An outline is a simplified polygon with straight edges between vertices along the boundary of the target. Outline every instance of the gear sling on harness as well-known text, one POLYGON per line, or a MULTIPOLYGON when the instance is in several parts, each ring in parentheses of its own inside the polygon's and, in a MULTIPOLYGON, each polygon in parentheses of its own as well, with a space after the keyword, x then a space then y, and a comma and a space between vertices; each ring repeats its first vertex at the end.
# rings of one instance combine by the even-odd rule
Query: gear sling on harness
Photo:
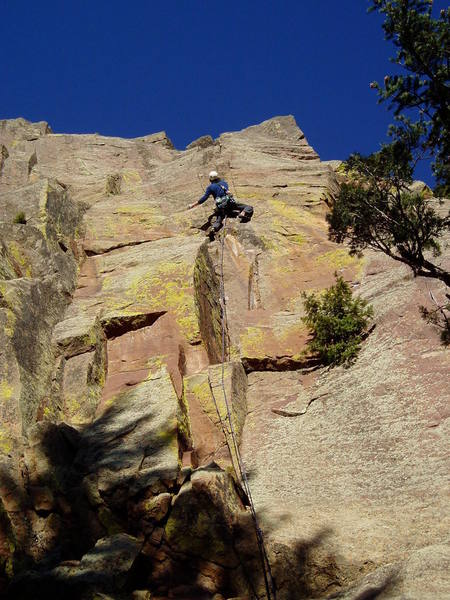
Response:
POLYGON ((221 184, 219 184, 222 189, 225 193, 224 196, 218 197, 216 199, 216 208, 220 210, 224 210, 227 207, 232 203, 234 203, 234 199, 232 194, 221 184))

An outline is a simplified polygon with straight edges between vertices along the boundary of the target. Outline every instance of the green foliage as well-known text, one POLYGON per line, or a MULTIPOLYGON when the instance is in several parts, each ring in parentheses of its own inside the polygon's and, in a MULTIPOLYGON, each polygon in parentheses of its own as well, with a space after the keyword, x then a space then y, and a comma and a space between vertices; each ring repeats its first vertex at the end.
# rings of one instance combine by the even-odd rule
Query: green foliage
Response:
POLYGON ((401 74, 385 75, 384 84, 372 83, 371 87, 378 90, 380 102, 387 101, 394 112, 396 124, 391 126, 390 132, 394 140, 404 141, 408 146, 411 135, 416 138, 416 159, 427 155, 435 157, 434 170, 438 183, 437 190, 441 196, 450 193, 450 167, 448 159, 450 152, 450 9, 442 9, 437 20, 432 17, 433 2, 429 0, 372 0, 370 11, 377 11, 386 17, 383 26, 386 40, 392 41, 397 50, 391 61, 402 68, 401 74))
POLYGON ((353 298, 351 289, 341 276, 336 276, 336 284, 327 289, 322 295, 303 293, 306 316, 302 319, 311 331, 313 336, 308 345, 311 351, 317 355, 323 363, 328 365, 351 364, 356 358, 364 335, 367 330, 374 310, 363 299, 353 298))
POLYGON ((418 193, 409 193, 408 187, 412 181, 411 153, 403 142, 397 141, 367 158, 355 153, 347 160, 346 169, 349 174, 349 182, 342 184, 340 192, 327 217, 330 238, 341 243, 348 239, 352 253, 357 254, 366 248, 372 248, 408 265, 416 275, 438 278, 450 286, 450 274, 425 258, 424 253, 431 250, 434 256, 440 255, 439 238, 450 225, 450 215, 444 216, 437 215, 432 202, 418 193))
MULTIPOLYGON (((346 163, 347 183, 344 183, 328 217, 330 238, 338 242, 349 241, 352 253, 358 254, 366 248, 372 248, 408 265, 416 275, 440 279, 450 287, 450 274, 432 261, 429 255, 438 256, 441 252, 439 239, 450 226, 450 213, 445 215, 437 211, 437 201, 427 199, 419 193, 410 193, 414 169, 419 159, 434 157, 433 171, 437 181, 435 195, 450 196, 450 9, 441 10, 438 18, 433 18, 433 0, 372 0, 370 11, 378 11, 385 19, 383 25, 385 39, 393 43, 397 53, 390 61, 397 66, 395 75, 386 75, 383 84, 372 82, 371 87, 378 91, 380 102, 387 101, 394 114, 394 122, 389 131, 393 141, 371 156, 352 155, 346 163)), ((448 305, 432 311, 421 308, 423 317, 443 330, 442 339, 445 344, 449 337, 448 305)))
POLYGON ((20 212, 16 214, 13 220, 13 223, 18 224, 26 224, 26 216, 24 212, 22 211, 20 211, 20 212))

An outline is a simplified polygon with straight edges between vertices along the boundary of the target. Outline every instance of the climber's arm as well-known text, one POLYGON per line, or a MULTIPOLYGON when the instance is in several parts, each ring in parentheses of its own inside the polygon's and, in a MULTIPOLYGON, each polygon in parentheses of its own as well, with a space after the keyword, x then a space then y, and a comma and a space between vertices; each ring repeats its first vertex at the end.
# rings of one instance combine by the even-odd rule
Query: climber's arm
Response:
POLYGON ((211 186, 208 186, 206 190, 204 195, 197 201, 189 205, 188 204, 188 209, 191 209, 205 202, 212 193, 212 191, 211 186))

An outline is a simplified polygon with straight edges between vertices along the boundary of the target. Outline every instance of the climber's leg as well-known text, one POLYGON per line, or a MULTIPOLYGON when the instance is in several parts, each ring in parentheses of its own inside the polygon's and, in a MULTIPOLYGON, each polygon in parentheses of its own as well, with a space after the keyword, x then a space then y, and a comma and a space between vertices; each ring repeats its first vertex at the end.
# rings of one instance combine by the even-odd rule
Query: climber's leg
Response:
POLYGON ((215 216, 215 213, 211 213, 213 214, 209 215, 205 223, 200 226, 200 230, 205 231, 207 231, 211 226, 211 224, 215 216))
POLYGON ((235 207, 234 205, 235 210, 239 210, 239 212, 238 216, 241 220, 246 222, 250 220, 253 214, 253 207, 249 205, 243 205, 245 204, 235 202, 235 207))
POLYGON ((212 226, 213 231, 215 232, 219 231, 222 226, 223 220, 225 217, 225 212, 224 210, 216 209, 216 212, 214 213, 216 217, 216 219, 212 226))

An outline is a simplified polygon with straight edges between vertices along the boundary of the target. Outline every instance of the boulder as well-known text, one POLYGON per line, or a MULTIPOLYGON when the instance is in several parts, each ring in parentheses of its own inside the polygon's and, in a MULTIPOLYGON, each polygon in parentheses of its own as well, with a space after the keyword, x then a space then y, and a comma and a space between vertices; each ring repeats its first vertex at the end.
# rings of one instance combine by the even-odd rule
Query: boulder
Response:
POLYGON ((75 459, 75 465, 78 471, 89 474, 94 487, 89 498, 95 498, 95 487, 99 492, 99 502, 90 500, 92 505, 100 504, 100 497, 108 510, 103 512, 104 517, 115 523, 114 513, 122 516, 129 502, 138 501, 139 496, 148 492, 152 495, 166 491, 175 485, 179 471, 180 450, 178 443, 180 406, 169 376, 166 371, 158 377, 141 383, 120 394, 98 419, 83 430, 78 453, 75 459))
POLYGON ((31 122, 23 118, 18 118, 16 119, 10 119, 0 120, 0 136, 3 138, 9 138, 13 140, 20 140, 31 141, 48 134, 53 132, 52 131, 48 123, 44 121, 36 122, 31 122))
MULTIPOLYGON (((227 597, 242 591, 249 592, 249 581, 242 563, 242 557, 234 547, 234 540, 241 521, 246 513, 233 481, 229 474, 221 470, 216 466, 211 466, 194 471, 189 481, 183 484, 177 496, 173 499, 172 506, 165 528, 163 545, 157 553, 153 552, 154 564, 151 579, 156 587, 156 591, 165 589, 170 581, 169 590, 181 589, 173 597, 208 597, 207 594, 222 593, 227 597), (192 581, 192 570, 198 573, 196 580, 192 581), (187 585, 190 591, 184 590, 185 596, 178 595, 187 585)), ((253 555, 257 550, 253 537, 253 555)))
POLYGON ((186 483, 174 501, 171 517, 167 525, 166 532, 168 543, 182 551, 202 555, 209 560, 224 564, 237 564, 236 559, 228 556, 224 550, 225 539, 220 536, 214 536, 210 529, 204 526, 203 521, 208 513, 207 505, 218 512, 217 519, 213 511, 211 523, 213 527, 222 528, 230 534, 238 511, 242 510, 242 503, 235 491, 233 481, 228 474, 215 467, 196 470, 192 475, 190 482, 186 483), (194 506, 189 506, 189 497, 197 497, 197 502, 203 497, 205 513, 199 510, 197 516, 192 515, 195 511, 194 506), (194 546, 186 545, 187 540, 178 527, 183 527, 183 523, 193 535, 198 537, 194 546), (200 539, 205 536, 211 539, 212 544, 203 544, 200 539), (220 543, 215 549, 214 539, 220 543), (186 517, 190 513, 193 519, 186 517))
POLYGON ((433 193, 429 186, 422 181, 417 180, 412 183, 409 187, 409 191, 412 193, 417 193, 427 199, 433 198, 433 193))
POLYGON ((213 138, 209 135, 204 135, 191 142, 191 143, 186 146, 186 150, 189 150, 194 148, 198 148, 202 149, 212 145, 214 142, 213 138))
POLYGON ((33 573, 16 580, 10 591, 10 598, 14 597, 18 600, 29 598, 31 593, 36 600, 52 597, 64 597, 70 600, 89 597, 108 598, 108 592, 119 593, 126 587, 134 563, 141 549, 141 543, 131 536, 124 534, 119 534, 106 538, 100 539, 92 550, 83 556, 80 561, 70 561, 68 565, 64 563, 52 570, 39 573, 33 573))

